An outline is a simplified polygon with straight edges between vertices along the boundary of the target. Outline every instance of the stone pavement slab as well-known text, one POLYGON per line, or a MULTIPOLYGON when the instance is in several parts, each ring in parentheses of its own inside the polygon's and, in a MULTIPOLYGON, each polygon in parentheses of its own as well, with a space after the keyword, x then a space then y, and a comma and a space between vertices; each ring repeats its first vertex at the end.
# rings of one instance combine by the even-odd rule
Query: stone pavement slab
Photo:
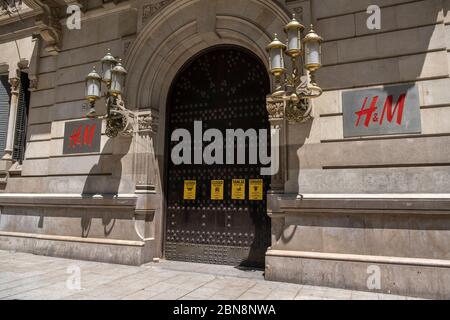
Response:
POLYGON ((347 299, 362 300, 366 299, 379 300, 403 300, 414 298, 392 295, 294 284, 265 281, 262 270, 217 265, 197 264, 185 262, 165 261, 158 263, 150 263, 139 267, 57 258, 16 252, 0 251, 0 299, 55 300, 61 299, 86 300, 122 299, 129 300, 236 300, 294 300, 334 300, 347 299), (75 287, 78 282, 80 287, 75 287))

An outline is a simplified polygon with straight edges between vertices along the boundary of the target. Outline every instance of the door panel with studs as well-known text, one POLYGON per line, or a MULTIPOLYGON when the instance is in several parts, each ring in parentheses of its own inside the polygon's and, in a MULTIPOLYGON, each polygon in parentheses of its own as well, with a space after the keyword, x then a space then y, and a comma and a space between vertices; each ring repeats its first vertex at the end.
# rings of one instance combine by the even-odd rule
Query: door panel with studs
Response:
MULTIPOLYGON (((264 255, 270 241, 270 222, 266 212, 266 193, 269 187, 270 177, 260 175, 261 163, 249 164, 249 140, 246 139, 246 164, 188 164, 175 165, 170 158, 173 147, 179 142, 170 142, 172 132, 180 128, 189 130, 194 146, 194 121, 202 121, 202 133, 211 128, 218 129, 223 133, 223 158, 225 163, 228 150, 225 143, 226 129, 255 129, 259 134, 259 129, 267 130, 267 140, 271 138, 267 113, 265 106, 266 95, 269 91, 269 79, 264 65, 252 53, 233 47, 212 49, 198 56, 182 69, 173 84, 169 99, 168 126, 168 152, 169 158, 166 189, 167 205, 165 255, 167 259, 205 263, 260 266, 264 266, 264 255), (263 179, 263 200, 249 200, 249 179, 263 179), (245 200, 231 200, 232 179, 245 179, 245 200), (211 200, 211 180, 224 180, 224 200, 211 200), (185 180, 196 180, 196 200, 184 200, 183 192, 185 180)), ((194 163, 194 153, 201 153, 202 150, 193 149, 191 158, 194 163)), ((234 143, 234 154, 236 158, 237 147, 234 143)), ((203 142, 203 148, 211 142, 203 142)), ((271 146, 268 140, 265 147, 271 146)))

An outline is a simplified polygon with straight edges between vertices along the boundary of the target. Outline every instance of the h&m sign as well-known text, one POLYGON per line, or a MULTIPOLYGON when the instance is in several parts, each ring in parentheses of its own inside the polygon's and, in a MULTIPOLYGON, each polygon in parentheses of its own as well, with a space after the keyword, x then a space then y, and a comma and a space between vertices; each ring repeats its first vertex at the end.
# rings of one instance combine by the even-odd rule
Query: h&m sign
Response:
POLYGON ((342 92, 342 100, 344 128, 344 137, 355 137, 381 135, 413 133, 421 133, 421 120, 419 96, 417 87, 414 85, 402 85, 398 86, 391 86, 378 89, 369 89, 365 90, 342 92))
POLYGON ((65 123, 64 139, 63 150, 63 154, 88 153, 94 153, 100 151, 101 136, 102 124, 102 120, 98 119, 88 119, 86 120, 74 121, 65 123))

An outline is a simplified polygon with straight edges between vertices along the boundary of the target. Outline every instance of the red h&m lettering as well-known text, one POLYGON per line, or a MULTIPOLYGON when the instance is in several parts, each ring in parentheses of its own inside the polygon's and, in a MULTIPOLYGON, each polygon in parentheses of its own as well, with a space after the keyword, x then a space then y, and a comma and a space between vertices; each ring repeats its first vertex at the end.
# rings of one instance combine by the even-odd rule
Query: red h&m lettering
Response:
POLYGON ((74 130, 72 134, 69 138, 70 142, 70 147, 74 148, 78 146, 87 145, 91 148, 93 140, 95 134, 96 124, 91 125, 93 126, 87 125, 85 126, 83 136, 83 140, 81 140, 81 134, 83 128, 81 124, 78 128, 74 130))
POLYGON ((385 116, 390 124, 393 120, 396 113, 397 115, 396 123, 400 125, 402 124, 404 109, 406 98, 406 93, 404 93, 399 96, 399 98, 393 110, 392 108, 393 104, 393 96, 391 95, 387 97, 384 106, 380 120, 378 117, 378 110, 377 103, 379 99, 379 95, 372 98, 369 108, 365 108, 370 97, 365 97, 361 110, 355 113, 358 117, 355 125, 357 128, 360 124, 363 117, 364 117, 364 126, 368 128, 371 122, 375 123, 379 122, 380 127, 383 123, 385 118, 385 116))
POLYGON ((360 111, 355 113, 358 117, 356 124, 356 127, 358 127, 360 123, 361 117, 365 116, 364 126, 367 127, 369 126, 371 119, 372 121, 372 116, 377 109, 376 104, 379 98, 378 96, 375 96, 372 100, 370 107, 371 108, 365 109, 365 108, 368 98, 367 96, 365 99, 363 105, 360 111))
POLYGON ((90 146, 88 147, 92 147, 92 143, 94 136, 96 127, 96 123, 91 126, 87 125, 85 128, 84 135, 84 141, 83 139, 84 144, 90 146))
POLYGON ((82 127, 81 125, 77 128, 79 129, 75 129, 72 134, 69 138, 70 142, 70 147, 74 148, 79 145, 81 145, 81 138, 80 140, 82 127))
POLYGON ((404 94, 401 94, 393 112, 392 109, 393 99, 392 95, 388 96, 385 103, 381 118, 380 125, 384 124, 383 123, 384 117, 386 114, 388 122, 392 122, 394 116, 398 111, 397 117, 397 121, 396 121, 398 125, 401 125, 403 117, 403 114, 406 97, 406 93, 402 93, 404 94))

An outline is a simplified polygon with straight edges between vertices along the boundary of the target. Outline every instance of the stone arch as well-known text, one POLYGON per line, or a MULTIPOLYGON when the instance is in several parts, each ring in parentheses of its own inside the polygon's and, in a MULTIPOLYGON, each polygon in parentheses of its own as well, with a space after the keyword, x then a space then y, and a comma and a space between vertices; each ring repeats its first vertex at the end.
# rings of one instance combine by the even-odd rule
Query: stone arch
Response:
POLYGON ((290 20, 288 12, 274 0, 234 0, 231 6, 229 0, 176 0, 169 4, 150 19, 127 50, 125 65, 128 71, 125 95, 127 106, 131 109, 152 110, 158 117, 158 132, 150 138, 137 138, 142 140, 136 145, 145 146, 144 150, 136 149, 135 153, 144 153, 150 156, 153 166, 149 166, 147 161, 136 160, 134 171, 145 170, 142 174, 147 180, 147 184, 156 188, 156 199, 150 194, 138 194, 137 209, 142 211, 149 210, 154 212, 153 226, 155 239, 161 239, 149 248, 153 257, 162 257, 165 216, 164 193, 164 169, 166 161, 165 157, 166 123, 166 105, 171 85, 182 66, 195 55, 208 48, 221 45, 233 45, 242 47, 252 51, 267 65, 267 55, 265 48, 272 38, 273 34, 282 32, 284 25, 290 20))
MULTIPOLYGON (((164 161, 165 145, 165 135, 164 130, 166 118, 166 107, 167 99, 171 85, 179 70, 187 61, 200 52, 210 47, 220 45, 237 45, 252 51, 267 65, 267 59, 266 46, 272 39, 274 33, 281 33, 283 28, 290 19, 288 10, 275 1, 269 0, 235 0, 231 6, 229 0, 178 0, 170 3, 147 22, 131 45, 125 58, 125 65, 129 72, 125 92, 127 104, 131 109, 150 109, 157 115, 159 131, 153 140, 153 151, 157 158, 164 161)), ((163 181, 155 181, 159 186, 163 181)))
POLYGON ((234 1, 232 6, 228 0, 180 0, 173 1, 152 18, 140 32, 138 36, 129 49, 125 62, 129 72, 126 90, 127 103, 131 108, 140 109, 146 109, 151 108, 159 111, 160 117, 164 119, 164 109, 170 86, 178 71, 192 56, 209 47, 219 45, 237 45, 251 50, 263 61, 267 61, 265 47, 270 41, 273 33, 281 32, 283 27, 289 19, 288 12, 273 0, 242 0, 234 1))

